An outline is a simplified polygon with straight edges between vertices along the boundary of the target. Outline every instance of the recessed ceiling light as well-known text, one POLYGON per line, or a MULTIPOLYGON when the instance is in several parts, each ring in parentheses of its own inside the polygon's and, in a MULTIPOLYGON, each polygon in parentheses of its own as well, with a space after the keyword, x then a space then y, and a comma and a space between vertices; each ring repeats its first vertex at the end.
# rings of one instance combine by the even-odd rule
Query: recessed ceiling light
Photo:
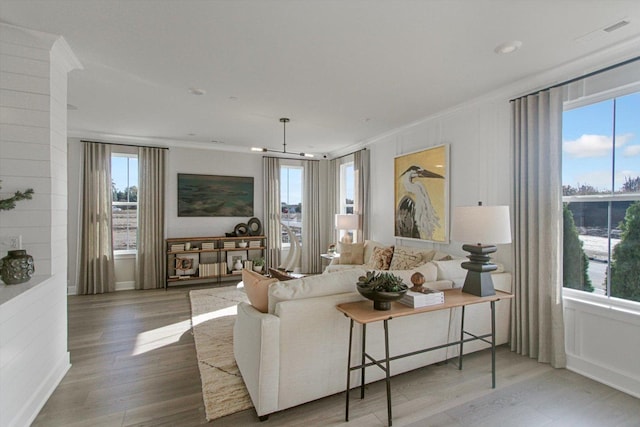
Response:
POLYGON ((522 42, 517 40, 513 40, 515 41, 511 41, 503 43, 497 46, 494 50, 495 53, 500 54, 507 54, 512 53, 518 50, 522 46, 522 42))
POLYGON ((229 96, 228 100, 229 99, 231 101, 236 101, 239 99, 235 96, 229 96))
POLYGON ((195 133, 187 133, 189 134, 187 135, 192 137, 198 135, 195 133))
POLYGON ((203 95, 207 92, 206 91, 202 89, 192 87, 188 89, 189 93, 193 95, 199 95, 197 96, 203 95))

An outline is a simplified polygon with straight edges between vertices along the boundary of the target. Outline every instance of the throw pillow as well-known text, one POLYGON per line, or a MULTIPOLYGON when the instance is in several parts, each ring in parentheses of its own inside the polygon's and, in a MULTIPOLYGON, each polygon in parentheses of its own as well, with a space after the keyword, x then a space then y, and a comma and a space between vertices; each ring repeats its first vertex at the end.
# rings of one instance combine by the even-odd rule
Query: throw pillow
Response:
POLYGON ((367 267, 378 270, 388 270, 391 263, 394 252, 394 246, 388 247, 378 247, 374 248, 373 252, 370 259, 367 264, 367 267))
POLYGON ((340 264, 357 264, 359 265, 364 264, 364 243, 346 243, 338 242, 338 250, 340 254, 340 264))
POLYGON ((268 309, 268 291, 269 285, 278 281, 278 279, 265 277, 260 274, 247 269, 242 269, 242 278, 245 291, 252 306, 262 313, 267 313, 268 309))
POLYGON ((412 251, 401 247, 396 247, 393 254, 389 269, 392 270, 408 270, 413 268, 424 261, 421 253, 412 251))
POLYGON ((278 269, 268 268, 269 272, 272 278, 276 278, 280 281, 285 281, 295 279, 295 277, 291 276, 284 271, 276 270, 278 269))

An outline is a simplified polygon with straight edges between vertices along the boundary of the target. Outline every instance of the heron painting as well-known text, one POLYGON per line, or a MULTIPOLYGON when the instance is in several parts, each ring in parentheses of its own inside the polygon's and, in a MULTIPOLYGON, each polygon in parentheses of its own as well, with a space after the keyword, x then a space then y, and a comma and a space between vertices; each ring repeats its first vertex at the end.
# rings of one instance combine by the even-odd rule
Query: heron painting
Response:
POLYGON ((399 238, 409 238, 444 243, 448 243, 448 145, 443 145, 432 148, 395 157, 395 236, 399 238))

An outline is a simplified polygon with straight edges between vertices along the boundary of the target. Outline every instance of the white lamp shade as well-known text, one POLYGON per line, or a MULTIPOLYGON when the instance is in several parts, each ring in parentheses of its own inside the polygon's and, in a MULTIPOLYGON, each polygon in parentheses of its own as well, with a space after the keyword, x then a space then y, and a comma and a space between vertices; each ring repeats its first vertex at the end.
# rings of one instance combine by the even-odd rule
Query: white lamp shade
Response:
POLYGON ((336 214, 335 219, 336 229, 341 230, 357 230, 359 226, 359 215, 347 214, 336 214))
POLYGON ((454 207, 452 226, 452 240, 460 242, 486 244, 506 244, 511 243, 511 234, 509 208, 508 206, 470 206, 466 207, 454 207))

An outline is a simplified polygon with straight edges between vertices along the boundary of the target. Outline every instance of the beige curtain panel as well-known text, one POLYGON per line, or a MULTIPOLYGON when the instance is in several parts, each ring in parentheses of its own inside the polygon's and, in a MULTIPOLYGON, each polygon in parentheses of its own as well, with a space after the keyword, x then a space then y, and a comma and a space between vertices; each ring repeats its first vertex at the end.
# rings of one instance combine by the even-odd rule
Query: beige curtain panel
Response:
POLYGON ((111 214, 112 191, 111 178, 111 154, 110 145, 90 142, 84 142, 83 196, 81 241, 79 282, 77 288, 77 294, 97 294, 115 291, 115 284, 114 261, 112 245, 111 214))
POLYGON ((511 331, 511 349, 519 354, 528 356, 558 368, 566 366, 562 296, 562 231, 561 166, 562 132, 562 109, 561 88, 556 88, 512 101, 512 132, 514 155, 514 240, 513 244, 514 274, 514 290, 515 296, 512 306, 511 331))
POLYGON ((281 235, 280 222, 281 214, 280 191, 280 162, 278 158, 268 157, 263 157, 263 164, 264 200, 264 215, 266 219, 264 226, 267 240, 266 261, 267 268, 277 268, 280 264, 281 235))
POLYGON ((370 238, 370 220, 371 216, 370 199, 370 150, 364 149, 354 153, 354 172, 356 183, 354 206, 354 214, 360 215, 360 228, 357 232, 357 242, 363 242, 370 238))
POLYGON ((137 244, 135 284, 135 289, 152 289, 164 287, 166 258, 164 244, 165 216, 164 217, 165 205, 166 149, 147 147, 140 147, 138 153, 138 182, 139 186, 138 197, 138 233, 137 244))
POLYGON ((318 161, 304 161, 303 193, 302 226, 302 257, 301 268, 303 273, 314 274, 322 272, 321 245, 321 238, 320 219, 322 214, 320 196, 320 165, 318 161))

